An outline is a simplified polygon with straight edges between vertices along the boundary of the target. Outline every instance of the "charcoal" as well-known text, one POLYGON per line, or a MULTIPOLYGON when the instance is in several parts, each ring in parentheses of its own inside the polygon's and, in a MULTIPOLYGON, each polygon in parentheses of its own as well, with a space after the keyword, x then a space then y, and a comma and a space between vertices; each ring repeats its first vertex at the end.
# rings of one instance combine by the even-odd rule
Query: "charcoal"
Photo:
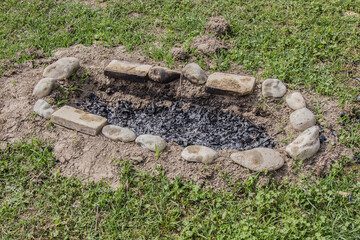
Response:
POLYGON ((90 92, 86 99, 77 103, 77 105, 82 107, 85 111, 108 118, 108 123, 124 127, 128 127, 138 135, 147 134, 151 134, 160 136, 168 142, 172 141, 184 147, 192 145, 203 145, 217 150, 226 149, 236 149, 241 151, 261 147, 274 148, 277 143, 273 141, 264 128, 255 124, 240 116, 228 112, 226 113, 217 108, 206 108, 196 105, 191 105, 185 109, 182 105, 181 99, 173 102, 169 107, 159 104, 153 102, 147 106, 138 108, 133 107, 131 102, 124 101, 118 102, 111 107, 94 94, 90 92))

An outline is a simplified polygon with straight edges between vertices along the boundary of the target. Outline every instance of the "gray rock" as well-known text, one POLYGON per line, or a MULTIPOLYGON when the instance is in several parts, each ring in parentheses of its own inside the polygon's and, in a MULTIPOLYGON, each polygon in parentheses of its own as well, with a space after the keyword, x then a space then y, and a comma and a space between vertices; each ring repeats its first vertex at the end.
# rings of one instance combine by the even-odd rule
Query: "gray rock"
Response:
POLYGON ((148 75, 149 71, 152 67, 152 65, 144 65, 146 64, 135 63, 124 61, 112 60, 109 65, 105 68, 104 73, 106 76, 118 79, 123 79, 132 81, 137 82, 144 82, 148 79, 148 75))
POLYGON ((315 125, 316 123, 316 119, 314 115, 310 110, 306 108, 302 108, 302 109, 297 110, 290 114, 290 123, 293 128, 298 131, 302 131, 306 129, 315 125))
POLYGON ((288 94, 286 97, 286 102, 291 109, 296 110, 307 107, 306 106, 306 103, 301 93, 297 92, 295 92, 288 94))
POLYGON ((51 115, 54 111, 48 103, 42 99, 40 99, 35 103, 34 108, 34 112, 38 114, 39 115, 44 118, 49 119, 51 118, 51 115))
POLYGON ((128 128, 125 128, 114 125, 107 125, 103 127, 102 132, 105 136, 111 139, 116 141, 129 142, 134 141, 136 138, 136 136, 134 132, 128 128))
POLYGON ((262 95, 265 97, 275 97, 275 98, 284 96, 286 92, 286 86, 278 79, 266 79, 262 84, 262 95))
POLYGON ((212 163, 217 157, 218 159, 218 153, 214 150, 210 148, 204 146, 192 145, 194 146, 189 146, 184 149, 181 154, 182 158, 183 158, 187 161, 191 162, 210 163, 212 163))
POLYGON ((54 88, 56 81, 56 79, 52 78, 44 78, 40 80, 34 88, 33 93, 33 95, 39 98, 45 97, 45 96, 49 95, 53 88, 54 88))
POLYGON ((165 140, 162 138, 158 136, 147 134, 143 135, 141 135, 136 138, 135 142, 139 144, 142 147, 150 150, 151 151, 156 152, 156 147, 158 151, 163 151, 166 147, 167 144, 165 140))
POLYGON ((238 152, 231 154, 231 159, 238 164, 244 167, 254 171, 271 170, 276 170, 280 168, 284 165, 284 161, 280 154, 276 151, 272 149, 266 148, 257 148, 249 150, 238 152))
POLYGON ((290 144, 286 147, 286 151, 291 157, 295 159, 304 160, 311 157, 318 151, 320 147, 319 134, 319 128, 318 126, 314 126, 312 127, 307 129, 302 133, 290 144))
POLYGON ((231 74, 217 72, 210 75, 206 83, 206 91, 210 93, 223 94, 227 94, 229 93, 238 95, 242 96, 243 95, 251 94, 253 91, 255 84, 255 78, 253 77, 243 76, 231 74))
POLYGON ((44 73, 43 71, 43 76, 47 78, 53 78, 57 80, 58 80, 70 77, 73 74, 79 69, 80 65, 79 61, 77 58, 71 57, 66 57, 60 59, 54 63, 45 68, 44 73))
POLYGON ((169 69, 164 67, 154 66, 149 71, 148 75, 150 79, 156 82, 164 83, 168 83, 175 80, 180 78, 180 72, 169 69))
POLYGON ((189 63, 191 64, 187 64, 182 70, 182 73, 185 79, 189 80, 191 83, 198 84, 205 84, 207 80, 207 75, 199 65, 195 63, 189 63))

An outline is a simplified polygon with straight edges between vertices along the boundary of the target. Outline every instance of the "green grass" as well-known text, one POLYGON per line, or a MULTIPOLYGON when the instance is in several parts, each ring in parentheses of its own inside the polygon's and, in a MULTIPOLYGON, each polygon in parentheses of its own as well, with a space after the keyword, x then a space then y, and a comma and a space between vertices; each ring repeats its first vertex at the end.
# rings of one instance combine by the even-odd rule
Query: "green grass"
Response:
POLYGON ((38 140, 31 141, 9 144, 0 153, 0 239, 7 239, 171 239, 360 239, 360 183, 356 171, 346 173, 341 163, 337 163, 330 174, 318 182, 305 177, 297 185, 286 183, 281 185, 271 181, 264 188, 257 184, 257 176, 252 176, 243 184, 234 184, 230 192, 215 192, 189 182, 183 182, 178 179, 172 183, 166 179, 159 168, 157 174, 151 175, 134 171, 130 163, 121 160, 120 167, 122 187, 113 191, 104 183, 81 184, 80 180, 63 178, 52 169, 57 164, 51 153, 51 147, 38 140), (350 193, 352 197, 344 197, 336 192, 341 191, 350 193))
MULTIPOLYGON (((230 66, 229 62, 244 66, 251 73, 259 69, 265 70, 263 76, 277 78, 289 83, 302 84, 323 94, 336 96, 343 102, 347 100, 354 100, 357 96, 358 87, 351 77, 359 76, 360 17, 356 16, 346 15, 347 10, 360 13, 360 0, 330 1, 323 0, 311 1, 282 1, 278 0, 262 1, 217 1, 213 0, 189 1, 168 0, 152 1, 108 0, 103 7, 92 7, 77 1, 58 2, 53 0, 39 1, 41 0, 26 1, 4 0, 0 5, 0 17, 2 24, 0 31, 0 59, 13 59, 20 62, 35 57, 27 49, 36 49, 44 51, 45 55, 50 55, 52 50, 61 47, 67 47, 78 43, 90 45, 96 40, 107 46, 125 45, 129 51, 136 49, 146 52, 152 46, 153 51, 147 53, 156 60, 172 63, 170 48, 175 45, 184 45, 190 53, 197 55, 189 47, 188 43, 197 36, 204 33, 206 21, 213 15, 223 15, 231 24, 231 31, 222 38, 233 46, 232 50, 216 53, 211 55, 217 64, 213 70, 227 70, 230 66)), ((203 66, 207 67, 201 56, 197 59, 203 66)))
MULTIPOLYGON (((301 177, 298 184, 280 184, 270 181, 265 188, 257 185, 257 176, 252 177, 242 184, 229 182, 233 189, 229 192, 214 192, 191 183, 177 180, 172 183, 163 176, 160 168, 157 175, 134 171, 130 163, 122 161, 120 165, 122 187, 114 192, 104 183, 84 184, 73 178, 67 179, 54 172, 56 161, 51 152, 51 148, 39 140, 10 144, 0 152, 0 238, 7 239, 202 239, 360 239, 359 167, 355 165, 351 172, 344 169, 349 160, 341 159, 334 165, 329 175, 315 181, 310 177, 301 177), (337 191, 349 192, 352 197, 342 197, 337 191)), ((0 60, 10 60, 10 65, 4 64, 0 65, 0 75, 13 64, 36 58, 40 49, 46 58, 57 48, 78 44, 91 45, 96 41, 105 46, 125 45, 128 50, 142 52, 157 61, 164 61, 170 66, 175 65, 169 50, 175 45, 183 46, 203 68, 213 71, 231 71, 232 66, 241 65, 251 74, 261 70, 263 77, 278 78, 290 84, 290 88, 295 88, 299 85, 336 98, 349 107, 359 93, 359 83, 353 77, 360 77, 360 30, 360 17, 355 15, 345 15, 347 11, 360 13, 360 0, 305 1, 291 0, 228 1, 210 0, 191 1, 168 0, 153 1, 107 0, 101 7, 85 5, 79 1, 34 0, 29 1, 3 0, 0 4, 0 60), (220 39, 232 45, 231 50, 218 52, 205 57, 198 54, 189 44, 191 40, 205 32, 205 25, 211 16, 223 15, 231 25, 231 30, 220 39), (215 60, 214 68, 207 65, 207 58, 215 60)), ((344 125, 339 135, 342 142, 358 150, 360 143, 360 128, 358 111, 354 110, 344 114, 339 120, 344 125)), ((56 102, 61 105, 67 98, 68 91, 79 90, 80 85, 70 85, 61 92, 56 102)))
MULTIPOLYGON (((104 3, 100 6, 87 5, 79 1, 34 0, 30 1, 4 0, 0 4, 0 59, 11 59, 11 63, 0 66, 0 74, 14 63, 36 58, 38 50, 42 51, 44 56, 50 56, 55 49, 76 44, 92 45, 95 41, 105 46, 125 45, 129 51, 136 51, 146 54, 157 61, 165 61, 170 67, 174 65, 170 49, 176 45, 185 47, 189 54, 195 56, 198 63, 203 67, 212 71, 231 71, 232 66, 242 65, 251 75, 261 70, 263 78, 277 78, 290 84, 290 89, 300 85, 324 95, 336 97, 342 105, 352 103, 358 96, 360 83, 354 77, 360 77, 360 30, 360 0, 330 1, 326 0, 306 1, 291 0, 287 1, 277 0, 264 1, 241 0, 235 1, 203 0, 198 1, 160 0, 139 1, 121 0, 98 1, 104 3), (189 46, 190 41, 205 32, 205 25, 211 16, 223 15, 231 25, 230 31, 221 38, 232 46, 231 50, 218 52, 207 56, 202 56, 189 46), (205 59, 213 59, 215 65, 210 69, 205 59)), ((342 137, 343 142, 352 145, 360 142, 359 125, 350 125, 342 137)))

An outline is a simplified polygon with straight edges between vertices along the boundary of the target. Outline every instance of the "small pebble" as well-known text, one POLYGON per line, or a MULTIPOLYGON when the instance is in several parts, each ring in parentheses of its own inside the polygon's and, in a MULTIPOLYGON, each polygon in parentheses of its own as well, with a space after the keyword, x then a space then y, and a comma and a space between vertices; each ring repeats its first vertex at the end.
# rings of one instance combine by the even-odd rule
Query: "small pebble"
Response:
POLYGON ((164 83, 168 83, 177 79, 180 79, 180 72, 169 69, 164 67, 154 66, 149 71, 148 75, 150 79, 151 80, 157 82, 164 83))
POLYGON ((315 116, 310 110, 306 108, 302 108, 302 109, 297 110, 290 114, 290 123, 293 128, 298 131, 302 131, 306 129, 315 125, 316 124, 316 120, 315 116))
POLYGON ((45 96, 49 95, 55 85, 56 79, 52 78, 44 78, 40 80, 34 88, 33 93, 33 95, 39 98, 45 97, 45 96))
POLYGON ((184 149, 181 154, 182 158, 186 160, 186 161, 193 162, 208 163, 212 163, 217 157, 218 159, 218 153, 214 150, 208 147, 196 145, 191 145, 193 146, 189 146, 184 149))
POLYGON ((68 78, 78 70, 80 66, 80 63, 78 59, 73 57, 66 57, 60 59, 54 63, 50 65, 44 69, 43 76, 47 78, 53 78, 57 80, 68 78))
POLYGON ((161 152, 162 151, 165 149, 167 144, 165 140, 162 138, 158 136, 147 134, 143 135, 141 135, 136 138, 135 142, 139 144, 142 147, 150 150, 151 151, 156 152, 156 150, 161 152))
POLYGON ((285 85, 278 79, 266 79, 262 84, 262 95, 265 97, 276 97, 274 98, 282 97, 285 95, 286 91, 287 90, 285 85))
POLYGON ((34 112, 38 114, 39 115, 44 118, 49 119, 51 118, 51 115, 54 111, 51 107, 45 100, 41 99, 40 99, 35 103, 34 108, 34 112))
POLYGON ((284 160, 278 152, 272 149, 266 148, 257 148, 249 150, 238 152, 231 154, 230 158, 235 162, 240 165, 253 171, 274 170, 281 168, 284 164, 284 160))
POLYGON ((102 132, 105 136, 113 140, 118 141, 127 142, 131 142, 135 140, 136 138, 136 136, 134 132, 128 128, 125 128, 114 125, 105 125, 107 126, 103 127, 102 132))
POLYGON ((286 147, 286 151, 292 158, 300 160, 304 160, 311 157, 318 151, 320 147, 319 134, 319 128, 318 126, 314 126, 312 127, 307 129, 302 133, 291 143, 286 147))
POLYGON ((199 65, 195 63, 189 63, 191 64, 187 64, 182 70, 183 77, 189 80, 192 83, 202 85, 200 84, 205 84, 207 80, 207 75, 199 65))
POLYGON ((295 92, 288 94, 286 97, 286 102, 291 109, 296 110, 307 107, 306 106, 306 103, 301 93, 297 92, 295 92))

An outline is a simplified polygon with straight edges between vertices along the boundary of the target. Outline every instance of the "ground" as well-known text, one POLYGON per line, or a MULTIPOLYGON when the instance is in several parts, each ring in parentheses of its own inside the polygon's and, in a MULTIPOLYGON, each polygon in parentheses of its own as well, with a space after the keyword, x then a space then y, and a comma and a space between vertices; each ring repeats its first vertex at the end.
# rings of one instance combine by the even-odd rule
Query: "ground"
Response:
POLYGON ((5 0, 0 3, 0 18, 3 24, 0 33, 0 237, 6 239, 74 239, 78 238, 101 239, 200 239, 359 239, 359 147, 360 143, 359 82, 360 71, 359 44, 359 1, 270 1, 158 1, 121 1, 117 0, 65 1, 49 0, 17 1, 5 0), (82 67, 73 78, 59 82, 57 89, 46 99, 56 108, 65 104, 74 105, 89 92, 94 92, 110 105, 119 100, 130 100, 136 103, 146 103, 152 100, 167 104, 170 97, 177 97, 206 106, 215 105, 244 116, 265 127, 279 144, 276 148, 285 159, 285 166, 276 172, 250 172, 229 160, 230 150, 220 150, 221 157, 212 165, 188 163, 179 158, 181 148, 173 142, 157 161, 155 155, 135 145, 111 141, 103 136, 93 137, 57 126, 33 113, 33 106, 36 100, 31 94, 45 67, 63 56, 74 56, 80 59, 82 67), (254 94, 241 98, 218 96, 211 98, 200 89, 186 82, 171 83, 169 89, 155 84, 135 85, 106 78, 102 70, 113 59, 123 59, 145 63, 157 64, 179 70, 188 62, 196 62, 209 74, 216 71, 255 76, 258 81, 254 94), (267 78, 282 79, 290 91, 300 91, 304 96, 310 109, 314 112, 328 142, 322 144, 319 153, 311 159, 301 162, 291 160, 282 149, 296 136, 288 124, 289 109, 282 100, 265 100, 260 95, 260 83, 267 78), (231 27, 212 28, 222 33, 210 33, 207 23, 215 18, 224 18, 231 27), (199 40, 210 35, 219 49, 213 52, 199 40), (173 47, 182 48, 180 59, 171 55, 173 47), (158 96, 165 93, 167 100, 160 100, 158 96))
MULTIPOLYGON (((192 180, 198 184, 212 187, 217 190, 226 188, 227 179, 222 176, 228 176, 234 181, 245 182, 252 173, 232 161, 229 156, 236 150, 221 150, 214 164, 206 165, 199 163, 188 163, 179 156, 183 148, 172 142, 157 160, 155 154, 132 143, 114 142, 101 135, 94 137, 57 126, 53 126, 50 122, 33 113, 33 106, 37 99, 32 94, 33 88, 41 78, 44 66, 62 57, 75 57, 79 59, 82 67, 78 72, 78 79, 64 81, 45 99, 57 108, 62 89, 70 86, 73 82, 80 81, 82 76, 87 75, 81 86, 81 91, 71 91, 66 100, 68 104, 78 108, 75 104, 86 97, 90 92, 94 93, 109 104, 113 104, 119 101, 130 101, 135 105, 142 105, 154 101, 161 104, 169 104, 171 99, 182 98, 185 105, 190 103, 205 107, 212 107, 217 106, 224 111, 231 111, 241 115, 265 128, 278 144, 275 149, 280 152, 286 163, 280 170, 261 176, 259 182, 266 184, 270 178, 281 182, 284 178, 295 181, 300 173, 305 175, 319 171, 325 173, 329 171, 331 164, 345 156, 352 157, 352 150, 339 143, 337 135, 342 126, 337 121, 340 111, 337 100, 322 96, 308 89, 295 89, 302 91, 310 109, 316 112, 321 126, 325 126, 323 134, 326 138, 326 142, 322 143, 320 151, 312 158, 302 162, 302 169, 299 173, 297 164, 285 153, 285 147, 299 134, 292 129, 289 123, 289 116, 292 111, 286 104, 283 99, 264 99, 261 95, 261 83, 264 79, 258 78, 255 93, 245 97, 223 96, 215 96, 205 93, 203 88, 193 85, 185 80, 182 84, 180 91, 180 81, 164 85, 150 82, 146 84, 110 79, 103 74, 104 69, 110 61, 114 59, 156 64, 161 64, 141 55, 128 53, 124 47, 110 48, 99 46, 88 46, 77 45, 70 48, 57 50, 52 58, 44 58, 37 60, 42 64, 34 64, 38 67, 29 67, 29 61, 19 66, 11 76, 0 78, 5 85, 0 91, 3 101, 3 106, 0 116, 4 121, 2 125, 2 141, 12 142, 28 136, 44 139, 54 146, 54 154, 60 162, 58 167, 64 176, 74 176, 87 180, 106 180, 115 188, 119 186, 118 179, 118 167, 114 159, 135 159, 136 168, 152 172, 159 166, 162 166, 164 174, 171 179, 181 177, 185 180, 192 180), (326 157, 317 165, 319 161, 326 153, 326 157)), ((231 72, 238 74, 245 74, 241 72, 231 72)), ((179 65, 178 70, 183 66, 179 65)))

